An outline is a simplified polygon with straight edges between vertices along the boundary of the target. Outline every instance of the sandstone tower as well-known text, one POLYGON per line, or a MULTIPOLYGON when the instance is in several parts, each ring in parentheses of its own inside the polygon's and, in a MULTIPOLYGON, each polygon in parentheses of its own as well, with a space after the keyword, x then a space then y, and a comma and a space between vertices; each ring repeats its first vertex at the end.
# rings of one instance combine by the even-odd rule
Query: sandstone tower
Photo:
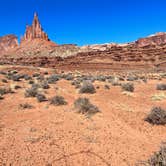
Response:
POLYGON ((21 43, 26 41, 30 41, 37 38, 42 39, 48 41, 49 41, 48 35, 44 32, 39 21, 37 13, 35 13, 34 16, 34 18, 31 26, 27 25, 26 30, 24 35, 21 39, 21 43))

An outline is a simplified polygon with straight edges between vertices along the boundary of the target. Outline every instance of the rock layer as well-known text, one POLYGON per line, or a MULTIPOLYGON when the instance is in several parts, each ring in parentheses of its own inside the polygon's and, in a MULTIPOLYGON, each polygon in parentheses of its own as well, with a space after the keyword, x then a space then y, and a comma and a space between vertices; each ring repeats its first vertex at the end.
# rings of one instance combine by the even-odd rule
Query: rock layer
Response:
MULTIPOLYGON (((139 48, 133 45, 128 46, 115 46, 108 49, 104 51, 98 51, 78 52, 81 50, 76 51, 74 55, 62 57, 63 56, 55 56, 54 53, 60 46, 59 46, 53 51, 51 51, 49 55, 44 54, 41 56, 32 55, 34 56, 24 56, 16 57, 6 56, 0 58, 0 64, 8 64, 27 65, 45 67, 51 67, 63 70, 84 70, 93 71, 91 70, 100 71, 102 70, 107 71, 121 71, 119 72, 126 71, 145 71, 143 72, 151 71, 166 70, 166 45, 160 46, 149 46, 145 48, 139 48)), ((61 46, 62 52, 65 49, 61 46)), ((61 55, 61 50, 59 50, 59 55, 61 55)))
POLYGON ((149 36, 145 38, 142 38, 136 41, 135 44, 139 47, 143 47, 151 45, 159 45, 166 44, 166 33, 162 32, 158 32, 160 33, 157 33, 153 35, 149 36))

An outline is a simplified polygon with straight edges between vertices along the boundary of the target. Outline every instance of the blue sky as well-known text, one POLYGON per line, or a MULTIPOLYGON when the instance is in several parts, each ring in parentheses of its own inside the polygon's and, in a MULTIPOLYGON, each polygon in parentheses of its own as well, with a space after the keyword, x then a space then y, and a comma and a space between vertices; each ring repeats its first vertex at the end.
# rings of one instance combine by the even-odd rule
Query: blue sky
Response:
POLYGON ((33 15, 35 11, 38 13, 40 21, 42 25, 44 30, 49 34, 50 39, 59 44, 64 44, 71 43, 81 45, 101 43, 107 43, 112 42, 123 43, 133 41, 138 38, 146 36, 152 34, 156 32, 166 31, 166 0, 0 0, 0 36, 13 33, 19 37, 24 34, 26 24, 31 24, 32 22, 33 15))

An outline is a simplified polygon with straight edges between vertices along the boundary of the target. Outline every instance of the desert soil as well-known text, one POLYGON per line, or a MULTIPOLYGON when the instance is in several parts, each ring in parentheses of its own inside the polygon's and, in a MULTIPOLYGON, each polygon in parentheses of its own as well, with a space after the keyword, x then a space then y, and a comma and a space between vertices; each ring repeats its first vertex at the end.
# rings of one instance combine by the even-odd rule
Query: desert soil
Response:
MULTIPOLYGON (((123 94, 120 86, 115 87, 110 85, 110 89, 108 90, 104 88, 105 82, 95 82, 94 85, 100 87, 95 94, 79 94, 77 89, 72 86, 70 81, 67 81, 62 79, 55 84, 51 85, 51 88, 44 91, 48 99, 56 95, 60 95, 64 97, 68 104, 64 106, 51 106, 48 101, 40 103, 34 98, 25 98, 24 95, 25 90, 28 86, 26 81, 16 82, 10 81, 7 83, 2 83, 0 80, 0 86, 16 84, 21 86, 22 88, 17 90, 12 94, 7 94, 3 100, 0 100, 0 165, 5 166, 35 166, 109 166, 133 166, 140 161, 147 160, 154 152, 159 150, 160 143, 166 140, 166 126, 154 126, 144 121, 144 119, 153 106, 160 106, 165 107, 166 99, 158 101, 152 100, 151 96, 161 93, 156 90, 156 84, 162 82, 166 82, 166 80, 150 80, 146 83, 140 82, 134 82, 135 86, 135 92, 132 94, 123 94), (73 105, 74 101, 79 97, 86 97, 102 111, 89 118, 75 112, 73 105), (31 109, 22 109, 18 106, 22 103, 29 103, 35 107, 31 109)), ((27 68, 19 71, 21 72, 31 74, 35 71, 27 68)), ((0 74, 0 79, 4 78, 4 76, 0 74)))

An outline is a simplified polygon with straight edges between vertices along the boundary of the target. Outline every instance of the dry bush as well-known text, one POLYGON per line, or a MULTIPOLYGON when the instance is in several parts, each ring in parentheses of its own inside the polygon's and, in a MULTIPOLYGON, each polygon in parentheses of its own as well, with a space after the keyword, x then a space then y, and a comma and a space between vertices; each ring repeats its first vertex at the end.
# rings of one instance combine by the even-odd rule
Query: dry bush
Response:
POLYGON ((38 101, 38 102, 42 102, 47 101, 47 99, 45 95, 43 94, 38 93, 36 96, 36 97, 38 101))
POLYGON ((113 85, 111 86, 120 86, 122 84, 119 82, 119 78, 118 77, 115 77, 111 78, 107 81, 113 85))
POLYGON ((30 84, 34 84, 34 80, 29 80, 28 84, 29 83, 30 84))
POLYGON ((24 75, 18 74, 9 73, 6 77, 8 79, 14 81, 18 81, 16 82, 20 81, 20 79, 24 78, 24 75))
POLYGON ((98 108, 99 107, 94 106, 96 105, 91 104, 88 98, 79 98, 74 102, 74 106, 78 113, 92 115, 98 112, 100 112, 98 108))
POLYGON ((134 92, 134 84, 130 83, 126 83, 122 85, 122 90, 132 92, 134 92))
POLYGON ((104 88, 108 90, 110 89, 110 86, 108 85, 104 85, 104 88))
POLYGON ((10 87, 1 87, 0 90, 0 95, 4 95, 10 93, 14 93, 10 87))
POLYGON ((52 104, 58 106, 62 105, 66 105, 67 103, 64 98, 65 97, 60 96, 56 96, 52 98, 51 97, 50 104, 52 104))
POLYGON ((138 80, 138 77, 136 76, 128 76, 126 80, 129 81, 134 81, 138 80))
POLYGON ((43 81, 43 83, 42 81, 40 85, 41 87, 41 88, 45 89, 49 89, 50 87, 47 81, 43 81))
POLYGON ((165 125, 166 123, 166 110, 165 110, 160 107, 156 107, 152 108, 152 109, 150 113, 145 119, 145 121, 146 121, 154 125, 165 125))
POLYGON ((7 92, 6 88, 0 88, 0 95, 8 94, 7 93, 7 92))
POLYGON ((40 73, 35 73, 31 76, 35 77, 39 77, 40 75, 40 73))
POLYGON ((28 81, 26 80, 31 80, 32 78, 32 77, 26 74, 25 73, 24 77, 25 80, 28 81))
POLYGON ((106 80, 106 76, 100 75, 99 74, 96 78, 97 81, 105 82, 106 80))
POLYGON ((49 84, 53 84, 60 80, 60 76, 58 75, 54 75, 56 74, 52 75, 51 76, 47 78, 47 80, 49 84))
POLYGON ((164 144, 163 144, 160 149, 160 151, 155 153, 149 160, 148 162, 150 166, 166 166, 166 145, 164 144))
POLYGON ((4 83, 8 83, 9 82, 5 79, 0 80, 4 83))
POLYGON ((161 146, 159 151, 154 153, 153 156, 149 157, 151 158, 146 161, 142 161, 135 165, 139 166, 143 165, 141 166, 166 166, 166 145, 164 142, 161 146))
POLYGON ((65 74, 61 77, 64 78, 66 80, 70 81, 74 80, 74 76, 73 75, 69 73, 70 74, 65 74))
POLYGON ((1 94, 0 96, 0 100, 3 100, 4 98, 1 94))
POLYGON ((166 84, 157 84, 157 85, 156 89, 159 90, 166 90, 166 84))
POLYGON ((30 109, 35 108, 33 106, 27 103, 23 103, 25 104, 21 104, 19 105, 20 109, 30 109))
POLYGON ((95 88, 91 82, 89 81, 84 81, 79 91, 79 93, 88 93, 92 94, 96 92, 95 88))
POLYGON ((36 97, 36 96, 38 93, 38 88, 34 87, 30 87, 32 88, 26 89, 25 93, 25 97, 36 97))

